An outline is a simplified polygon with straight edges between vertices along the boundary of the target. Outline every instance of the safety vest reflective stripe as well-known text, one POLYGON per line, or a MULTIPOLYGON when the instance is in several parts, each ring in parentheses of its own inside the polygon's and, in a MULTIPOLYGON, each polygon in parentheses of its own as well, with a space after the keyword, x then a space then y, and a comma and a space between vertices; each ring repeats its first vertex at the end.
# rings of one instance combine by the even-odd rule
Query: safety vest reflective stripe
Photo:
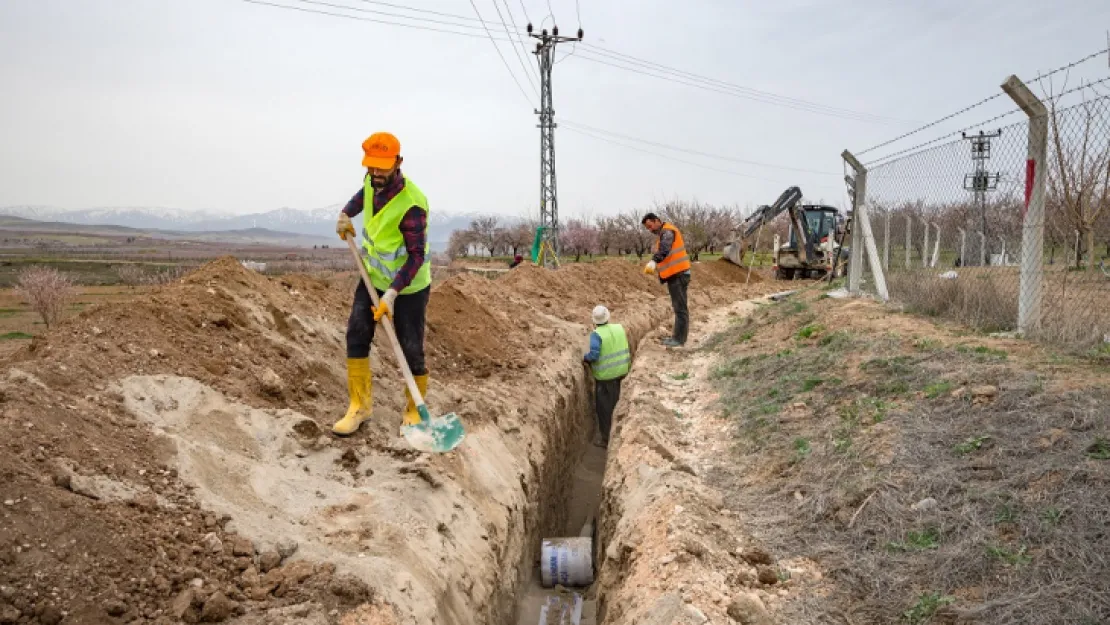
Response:
POLYGON ((598 359, 599 369, 606 369, 628 363, 630 362, 630 355, 628 349, 624 349, 617 352, 609 354, 598 359))
MULTIPOLYGON (((380 251, 379 252, 375 246, 375 255, 382 260, 389 262, 408 257, 408 253, 406 248, 403 246, 390 253, 380 251)), ((374 247, 374 243, 372 239, 368 234, 365 228, 363 228, 363 235, 364 237, 371 247, 374 247)))
MULTIPOLYGON (((680 257, 672 258, 670 261, 665 261, 656 268, 661 271, 676 264, 681 262, 686 259, 686 255, 684 254, 680 257)), ((684 246, 671 249, 671 255, 679 252, 684 252, 684 246)))
POLYGON ((391 282, 396 276, 399 272, 399 269, 395 271, 386 265, 377 257, 367 252, 365 248, 362 249, 362 256, 366 263, 372 268, 388 278, 391 282))

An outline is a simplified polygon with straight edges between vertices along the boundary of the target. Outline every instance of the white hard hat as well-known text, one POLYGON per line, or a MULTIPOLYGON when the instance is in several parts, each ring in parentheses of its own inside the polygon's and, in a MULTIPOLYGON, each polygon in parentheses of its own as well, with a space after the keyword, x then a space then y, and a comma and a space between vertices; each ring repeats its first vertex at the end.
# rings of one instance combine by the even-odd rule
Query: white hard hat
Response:
POLYGON ((599 325, 607 323, 609 320, 610 314, 608 309, 602 305, 597 305, 592 312, 592 320, 595 325, 599 325))

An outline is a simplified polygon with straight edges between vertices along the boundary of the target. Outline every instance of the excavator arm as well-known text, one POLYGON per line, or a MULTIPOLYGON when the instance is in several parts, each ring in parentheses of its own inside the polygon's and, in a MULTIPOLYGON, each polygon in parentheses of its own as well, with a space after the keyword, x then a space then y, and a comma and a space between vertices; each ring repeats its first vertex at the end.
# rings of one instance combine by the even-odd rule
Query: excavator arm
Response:
MULTIPOLYGON (((733 239, 724 246, 723 253, 724 258, 737 265, 742 266, 742 259, 745 242, 764 225, 768 224, 785 211, 789 211, 796 230, 800 233, 804 232, 800 225, 796 214, 795 207, 802 197, 802 193, 798 187, 792 186, 785 190, 773 204, 761 206, 735 230, 733 239)), ((802 240, 803 246, 806 242, 803 234, 802 240)))

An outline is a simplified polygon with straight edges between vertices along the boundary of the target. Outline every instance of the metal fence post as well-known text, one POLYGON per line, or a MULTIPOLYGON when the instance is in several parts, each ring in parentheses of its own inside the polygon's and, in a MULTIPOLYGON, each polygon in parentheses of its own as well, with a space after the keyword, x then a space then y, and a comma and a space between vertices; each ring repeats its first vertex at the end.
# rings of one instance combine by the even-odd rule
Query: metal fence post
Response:
MULTIPOLYGON (((855 206, 854 217, 859 226, 860 238, 867 251, 868 261, 878 296, 884 301, 890 300, 886 282, 884 270, 880 262, 880 257, 872 230, 866 204, 866 192, 867 170, 848 150, 843 150, 842 157, 850 165, 855 172, 855 190, 853 202, 855 206)), ((858 255, 859 261, 852 263, 850 267, 849 289, 851 293, 851 273, 854 269, 856 277, 855 287, 858 292, 860 275, 862 271, 862 249, 858 255)), ((853 243, 852 255, 857 256, 856 247, 853 243)))
POLYGON ((1046 107, 1018 77, 1011 75, 1001 87, 1029 116, 1025 195, 1025 205, 1023 213, 1022 241, 1018 311, 1018 331, 1023 334, 1040 327, 1043 291, 1042 284, 1044 266, 1043 247, 1048 121, 1046 107))

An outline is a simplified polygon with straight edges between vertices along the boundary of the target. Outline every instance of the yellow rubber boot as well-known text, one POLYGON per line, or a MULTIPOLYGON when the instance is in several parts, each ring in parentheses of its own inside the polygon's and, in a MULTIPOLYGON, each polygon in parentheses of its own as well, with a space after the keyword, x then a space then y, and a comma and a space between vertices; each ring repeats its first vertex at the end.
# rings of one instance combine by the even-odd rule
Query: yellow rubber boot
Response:
POLYGON ((332 430, 336 435, 345 436, 355 433, 362 423, 372 415, 372 377, 368 358, 355 359, 347 358, 348 387, 350 402, 349 407, 344 417, 334 424, 332 430))
MULTIPOLYGON (((415 402, 410 393, 406 384, 405 393, 407 400, 407 405, 403 417, 403 425, 415 425, 421 422, 420 416, 417 410, 415 402)), ((426 399, 428 380, 428 374, 413 376, 417 387, 426 404, 426 399)))

